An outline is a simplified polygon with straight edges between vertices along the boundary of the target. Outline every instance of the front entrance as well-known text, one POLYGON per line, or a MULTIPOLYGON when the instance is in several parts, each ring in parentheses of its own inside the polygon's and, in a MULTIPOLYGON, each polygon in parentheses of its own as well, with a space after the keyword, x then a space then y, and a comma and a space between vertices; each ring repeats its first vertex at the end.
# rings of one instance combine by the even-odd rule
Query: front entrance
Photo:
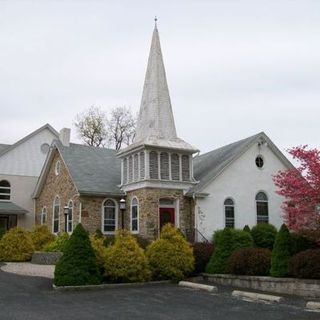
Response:
POLYGON ((175 209, 173 208, 161 208, 159 209, 160 219, 160 231, 164 225, 168 223, 170 223, 173 225, 175 225, 175 209))

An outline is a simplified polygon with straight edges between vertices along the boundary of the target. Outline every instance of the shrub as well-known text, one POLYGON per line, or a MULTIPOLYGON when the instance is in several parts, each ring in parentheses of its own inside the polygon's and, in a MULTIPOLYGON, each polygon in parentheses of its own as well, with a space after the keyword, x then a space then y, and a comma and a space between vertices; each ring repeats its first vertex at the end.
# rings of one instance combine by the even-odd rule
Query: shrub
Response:
POLYGON ((95 254, 96 258, 97 264, 102 274, 104 273, 104 266, 106 258, 106 250, 107 250, 104 244, 104 240, 102 236, 102 238, 98 238, 94 235, 91 235, 90 238, 90 242, 95 254))
POLYGON ((56 236, 55 240, 51 242, 44 246, 43 251, 48 252, 65 252, 65 249, 70 237, 68 233, 64 232, 63 232, 56 236))
POLYGON ((64 254, 59 260, 55 268, 54 277, 54 284, 58 286, 94 285, 101 283, 101 275, 97 263, 95 254, 90 242, 89 236, 80 223, 78 224, 74 230, 70 238, 65 247, 64 254))
POLYGON ((115 242, 115 236, 113 235, 106 235, 108 236, 104 236, 104 243, 105 247, 109 247, 109 246, 114 244, 115 242))
POLYGON ((214 249, 214 245, 212 243, 208 242, 198 242, 193 244, 193 252, 195 260, 195 273, 201 273, 205 271, 206 266, 209 261, 214 249))
POLYGON ((299 253, 291 258, 289 268, 291 276, 292 275, 299 278, 320 279, 320 249, 309 249, 299 253))
POLYGON ((290 258, 291 240, 290 233, 286 225, 284 223, 277 234, 274 245, 272 253, 271 266, 270 274, 275 277, 285 277, 288 273, 288 269, 290 258))
POLYGON ((224 230, 220 230, 216 231, 214 235, 215 245, 215 251, 211 257, 209 262, 206 267, 206 272, 211 273, 226 273, 227 271, 226 266, 227 260, 235 250, 242 248, 249 247, 253 247, 253 242, 252 238, 250 234, 242 230, 233 229, 229 228, 225 228, 224 230))
POLYGON ((315 248, 320 247, 320 228, 316 229, 318 230, 303 230, 299 231, 299 233, 311 242, 313 247, 315 248))
POLYGON ((277 232, 276 228, 272 225, 267 223, 262 223, 253 227, 251 231, 251 234, 253 238, 254 242, 256 246, 262 248, 266 248, 272 250, 277 232))
POLYGON ((149 280, 151 274, 148 265, 147 259, 142 248, 140 248, 136 240, 128 231, 123 230, 117 232, 115 239, 115 243, 106 249, 105 270, 105 274, 108 280, 112 282, 140 282, 149 280))
POLYGON ((29 233, 22 228, 18 227, 15 227, 6 232, 2 238, 0 242, 0 260, 5 261, 27 261, 31 259, 32 254, 34 251, 34 246, 31 238, 29 233))
POLYGON ((293 255, 294 255, 302 251, 313 248, 314 246, 313 242, 304 235, 299 233, 291 233, 291 243, 290 254, 293 255))
POLYGON ((46 225, 36 225, 30 233, 30 235, 34 245, 36 251, 39 251, 43 249, 45 245, 55 240, 55 236, 51 233, 46 225))
POLYGON ((193 251, 191 247, 178 230, 169 223, 162 228, 160 238, 154 241, 147 247, 146 254, 149 262, 153 277, 156 279, 164 279, 181 280, 194 270, 194 262, 193 251))
POLYGON ((243 231, 245 231, 249 233, 251 233, 251 230, 249 226, 248 225, 244 225, 246 226, 243 228, 243 231))
POLYGON ((265 276, 269 274, 271 263, 271 252, 269 249, 259 248, 243 248, 234 252, 229 258, 227 264, 227 269, 229 273, 240 275, 250 275, 265 276))
POLYGON ((104 236, 101 230, 100 229, 96 229, 96 230, 93 236, 98 239, 103 239, 104 237, 104 236))
POLYGON ((6 232, 6 229, 2 228, 0 228, 0 241, 6 232))
POLYGON ((150 240, 146 238, 141 236, 142 235, 133 235, 137 242, 140 247, 145 250, 151 242, 150 240))

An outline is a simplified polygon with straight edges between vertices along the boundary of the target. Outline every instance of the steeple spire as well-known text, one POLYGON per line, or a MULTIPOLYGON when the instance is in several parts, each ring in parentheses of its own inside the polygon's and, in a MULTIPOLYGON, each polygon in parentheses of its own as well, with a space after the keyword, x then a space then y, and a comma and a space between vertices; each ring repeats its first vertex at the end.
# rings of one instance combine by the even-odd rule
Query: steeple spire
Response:
POLYGON ((157 27, 157 19, 155 16, 155 25, 153 33, 146 74, 137 127, 135 139, 135 143, 143 142, 150 139, 156 139, 175 140, 177 137, 173 114, 171 104, 164 65, 162 55, 158 30, 157 27))

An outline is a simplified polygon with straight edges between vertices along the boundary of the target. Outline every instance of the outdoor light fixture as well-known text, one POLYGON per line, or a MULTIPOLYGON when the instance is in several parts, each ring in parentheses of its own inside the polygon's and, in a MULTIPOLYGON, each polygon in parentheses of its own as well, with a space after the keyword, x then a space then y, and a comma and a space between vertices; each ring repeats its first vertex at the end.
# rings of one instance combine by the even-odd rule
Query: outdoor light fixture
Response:
POLYGON ((68 218, 69 212, 69 208, 68 206, 64 206, 64 210, 65 222, 65 232, 69 231, 67 229, 68 218))
POLYGON ((124 229, 124 212, 126 209, 126 201, 123 197, 120 201, 120 205, 119 205, 121 213, 121 218, 122 222, 121 223, 122 229, 124 229))

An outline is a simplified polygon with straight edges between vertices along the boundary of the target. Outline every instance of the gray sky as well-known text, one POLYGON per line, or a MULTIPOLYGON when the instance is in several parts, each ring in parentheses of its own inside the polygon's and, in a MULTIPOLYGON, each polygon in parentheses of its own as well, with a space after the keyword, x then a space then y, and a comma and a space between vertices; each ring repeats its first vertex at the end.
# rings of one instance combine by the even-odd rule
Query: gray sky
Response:
MULTIPOLYGON (((107 110, 115 106, 128 105, 138 112, 154 22, 153 16, 158 15, 158 26, 178 135, 204 152, 264 130, 281 149, 300 144, 307 144, 319 147, 320 93, 320 1, 252 0, 170 1, 101 1, 85 0, 28 1, 0 0, 0 143, 12 143, 48 122, 59 131, 63 127, 72 127, 76 114, 93 105, 100 106, 107 110)), ((73 127, 72 140, 78 141, 73 127)))

